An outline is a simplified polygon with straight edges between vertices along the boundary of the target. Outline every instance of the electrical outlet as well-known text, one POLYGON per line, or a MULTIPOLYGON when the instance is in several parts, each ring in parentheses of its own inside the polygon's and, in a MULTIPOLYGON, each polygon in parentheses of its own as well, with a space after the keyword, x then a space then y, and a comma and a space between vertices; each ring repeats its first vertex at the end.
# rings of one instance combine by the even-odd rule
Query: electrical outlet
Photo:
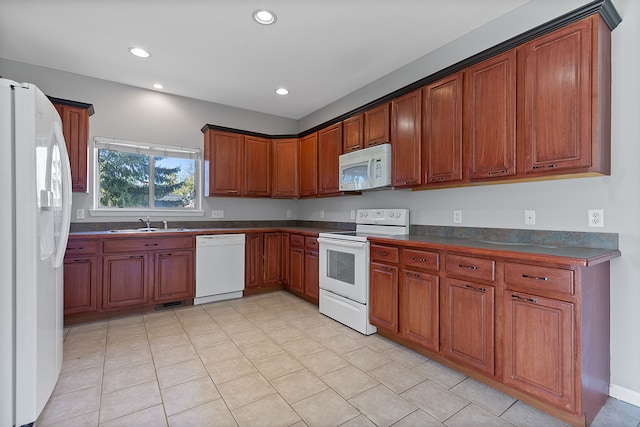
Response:
POLYGON ((591 227, 604 227, 604 214, 603 209, 588 209, 588 226, 591 227))
POLYGON ((292 216, 292 212, 289 208, 286 212, 286 216, 287 218, 291 218, 292 216))
POLYGON ((463 220, 462 219, 462 211, 460 210, 454 210, 453 213, 453 223, 456 224, 462 224, 463 220))
POLYGON ((535 210, 525 210, 524 213, 524 221, 525 225, 535 225, 536 223, 536 214, 535 210))
POLYGON ((320 218, 324 218, 325 216, 325 212, 326 211, 322 210, 320 212, 320 218))
POLYGON ((212 210, 211 213, 211 218, 217 219, 221 219, 224 218, 224 210, 212 210))
POLYGON ((355 210, 351 210, 350 214, 350 218, 353 220, 357 219, 356 218, 356 212, 355 210))
POLYGON ((79 219, 84 219, 85 217, 85 209, 77 209, 76 214, 76 218, 79 219))

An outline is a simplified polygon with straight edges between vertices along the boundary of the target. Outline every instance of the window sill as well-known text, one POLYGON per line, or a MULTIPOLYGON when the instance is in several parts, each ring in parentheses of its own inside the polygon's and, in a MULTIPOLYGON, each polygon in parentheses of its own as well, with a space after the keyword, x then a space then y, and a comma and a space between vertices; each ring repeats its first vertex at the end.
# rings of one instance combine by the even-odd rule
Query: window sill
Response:
POLYGON ((90 216, 103 217, 147 216, 151 216, 158 217, 156 216, 177 217, 202 217, 206 213, 202 210, 188 210, 183 211, 167 209, 124 209, 89 209, 90 216))

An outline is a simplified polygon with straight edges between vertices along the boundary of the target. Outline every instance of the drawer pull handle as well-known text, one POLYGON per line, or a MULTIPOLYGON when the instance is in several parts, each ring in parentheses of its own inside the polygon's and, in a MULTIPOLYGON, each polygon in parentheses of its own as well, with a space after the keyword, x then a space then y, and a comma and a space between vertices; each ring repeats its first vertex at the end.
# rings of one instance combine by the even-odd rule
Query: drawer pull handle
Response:
POLYGON ((148 246, 158 246, 158 243, 146 243, 143 245, 148 246))
POLYGON ((474 270, 478 270, 478 266, 474 265, 457 264, 459 268, 464 268, 474 270))
POLYGON ((547 281, 550 279, 547 277, 531 276, 526 274, 522 274, 523 279, 524 278, 536 280, 543 281, 547 281))
POLYGON ((143 256, 131 256, 128 258, 133 259, 142 259, 145 257, 143 256))
POLYGON ((83 247, 79 247, 73 248, 75 247, 70 247, 66 249, 69 250, 82 250, 85 248, 83 247))
POLYGON ((465 284, 466 288, 473 290, 482 292, 486 292, 486 288, 480 287, 475 287, 468 284, 465 284))
POLYGON ((557 164, 551 164, 549 165, 536 165, 532 167, 532 169, 537 170, 537 169, 552 168, 557 168, 557 164))
POLYGON ((393 270, 393 268, 389 267, 383 267, 381 268, 383 271, 392 272, 393 270))
POLYGON ((377 255, 384 256, 388 256, 389 254, 389 252, 385 251, 379 251, 379 249, 376 253, 377 255))
POLYGON ((170 253, 164 253, 159 255, 162 257, 171 256, 174 254, 170 253))
POLYGON ((522 297, 518 295, 514 294, 512 294, 512 298, 515 299, 527 302, 533 303, 537 303, 537 300, 534 298, 528 298, 522 297))
POLYGON ((505 174, 509 171, 506 169, 502 169, 504 170, 490 171, 489 170, 488 175, 491 176, 498 174, 505 174))
POLYGON ((73 262, 77 263, 84 262, 87 260, 81 259, 74 259, 73 262))
POLYGON ((426 258, 422 258, 412 257, 412 261, 417 262, 425 262, 427 261, 426 258))
POLYGON ((413 276, 417 278, 421 277, 420 276, 420 274, 416 273, 406 272, 405 274, 408 276, 413 276))

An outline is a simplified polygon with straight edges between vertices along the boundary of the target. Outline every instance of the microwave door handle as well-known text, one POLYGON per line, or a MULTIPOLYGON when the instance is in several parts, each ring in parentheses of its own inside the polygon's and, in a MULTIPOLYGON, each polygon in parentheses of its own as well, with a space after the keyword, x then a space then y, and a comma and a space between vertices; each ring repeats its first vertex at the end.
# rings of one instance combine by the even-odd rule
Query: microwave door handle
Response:
POLYGON ((374 182, 374 173, 373 168, 374 162, 374 158, 372 158, 369 160, 368 171, 368 182, 371 184, 375 183, 374 182))

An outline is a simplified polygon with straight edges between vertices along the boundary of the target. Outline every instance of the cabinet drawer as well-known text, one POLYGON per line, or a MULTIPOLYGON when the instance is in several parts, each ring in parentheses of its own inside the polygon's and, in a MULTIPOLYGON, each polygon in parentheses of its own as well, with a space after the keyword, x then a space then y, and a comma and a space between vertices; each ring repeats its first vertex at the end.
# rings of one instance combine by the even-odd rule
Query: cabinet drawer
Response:
POLYGON ((552 291, 570 295, 574 295, 574 272, 570 270, 547 267, 529 265, 512 263, 505 263, 505 282, 509 288, 526 288, 529 292, 542 291, 552 291))
POLYGON ((472 257, 457 255, 447 255, 446 262, 446 270, 447 274, 461 276, 474 279, 493 281, 495 278, 495 261, 493 260, 472 257))
POLYGON ((318 238, 312 237, 305 237, 304 239, 304 243, 305 247, 309 249, 313 249, 318 250, 319 246, 317 239, 318 238))
POLYGON ((304 246, 305 242, 305 240, 304 236, 300 235, 293 235, 293 233, 290 237, 290 242, 291 246, 297 246, 301 247, 304 246))
POLYGON ((394 247, 372 244, 370 247, 370 258, 371 260, 391 262, 392 263, 399 263, 399 248, 394 247))
POLYGON ((193 248, 193 239, 190 237, 179 237, 175 238, 147 238, 125 239, 113 239, 103 240, 103 252, 108 253, 138 251, 162 250, 183 249, 189 249, 193 248))
POLYGON ((432 252, 410 249, 402 249, 402 261, 405 266, 420 269, 425 269, 439 271, 439 254, 436 252, 432 252))
POLYGON ((98 240, 81 240, 69 239, 65 253, 65 257, 86 254, 95 254, 98 250, 98 240))

